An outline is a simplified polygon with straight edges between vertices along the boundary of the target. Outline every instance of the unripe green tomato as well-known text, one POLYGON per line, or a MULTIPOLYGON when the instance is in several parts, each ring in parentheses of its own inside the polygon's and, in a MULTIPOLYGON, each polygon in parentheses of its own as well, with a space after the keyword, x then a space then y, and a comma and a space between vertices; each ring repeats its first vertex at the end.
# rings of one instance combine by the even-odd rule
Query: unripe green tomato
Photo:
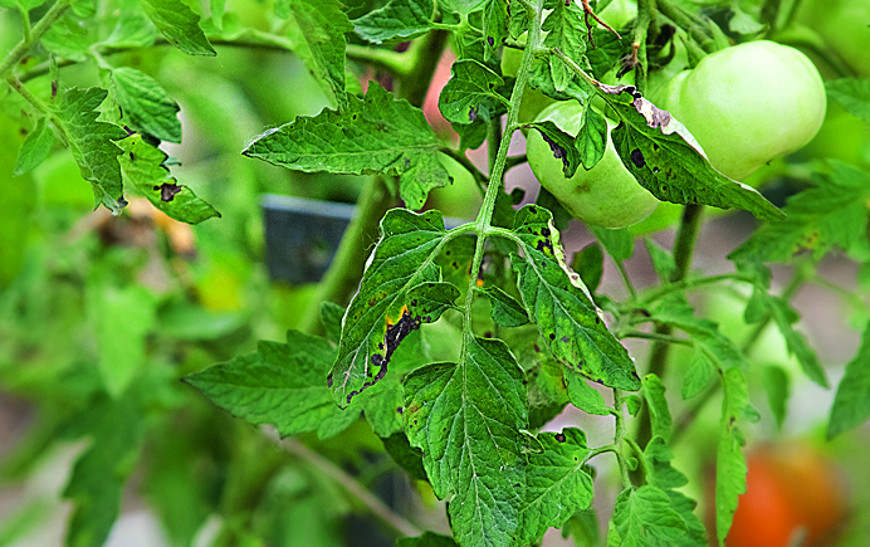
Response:
MULTIPOLYGON (((527 142, 527 155, 532 171, 540 182, 573 216, 587 224, 610 228, 622 228, 636 223, 649 216, 659 203, 657 199, 640 185, 622 163, 609 136, 613 125, 608 119, 607 145, 603 158, 588 172, 582 165, 571 178, 565 178, 561 159, 556 159, 549 146, 537 131, 530 131, 527 142)), ((535 121, 552 121, 562 130, 575 137, 579 131, 583 107, 573 100, 553 104, 542 111, 535 121)))
POLYGON ((819 129, 824 119, 826 104, 824 85, 817 69, 805 55, 796 49, 768 41, 755 41, 724 49, 704 57, 694 70, 678 74, 665 93, 666 108, 687 127, 705 151, 711 164, 720 172, 736 180, 741 180, 772 159, 794 152, 809 142, 819 129))

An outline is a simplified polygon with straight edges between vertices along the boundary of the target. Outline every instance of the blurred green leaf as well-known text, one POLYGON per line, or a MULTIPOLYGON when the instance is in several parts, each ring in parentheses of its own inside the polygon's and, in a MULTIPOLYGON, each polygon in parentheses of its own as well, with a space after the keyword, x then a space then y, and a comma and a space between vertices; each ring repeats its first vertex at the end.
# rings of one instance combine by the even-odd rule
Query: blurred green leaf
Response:
POLYGON ((480 119, 486 122, 495 119, 505 112, 505 99, 497 92, 504 84, 503 79, 498 74, 476 60, 468 59, 456 61, 451 68, 451 78, 443 88, 439 97, 439 110, 447 120, 457 124, 470 124, 480 119))
POLYGON ((828 96, 836 101, 847 111, 854 116, 865 121, 870 121, 870 79, 844 78, 836 80, 825 82, 826 89, 828 96))
POLYGON ((715 490, 716 530, 720 547, 724 545, 725 539, 738 504, 738 497, 746 491, 747 464, 741 449, 746 442, 739 427, 744 421, 749 403, 747 386, 742 370, 733 368, 723 371, 722 378, 724 394, 719 429, 719 438, 716 462, 716 485, 715 490))
POLYGON ((47 158, 50 153, 55 141, 55 137, 52 130, 46 122, 46 118, 40 118, 36 123, 33 129, 27 136, 19 150, 13 173, 17 176, 30 171, 34 169, 38 166, 47 158))
POLYGON ((214 56, 216 53, 203 32, 199 24, 200 18, 185 3, 174 0, 140 0, 143 9, 159 31, 163 34, 167 41, 185 53, 192 55, 214 56))
POLYGON ((831 410, 826 436, 830 439, 861 424, 870 417, 870 325, 868 325, 863 334, 861 345, 856 355, 846 366, 845 374, 839 383, 834 401, 831 410))

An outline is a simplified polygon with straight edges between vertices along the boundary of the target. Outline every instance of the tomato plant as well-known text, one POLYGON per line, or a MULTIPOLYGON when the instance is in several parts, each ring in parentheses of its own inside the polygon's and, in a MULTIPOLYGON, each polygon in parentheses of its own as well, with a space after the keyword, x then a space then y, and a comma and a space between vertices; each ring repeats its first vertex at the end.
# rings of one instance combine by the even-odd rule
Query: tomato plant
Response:
MULTIPOLYGON (((609 228, 622 228, 639 222, 651 214, 659 201, 638 184, 634 177, 623 165, 614 147, 608 131, 608 138, 603 156, 591 169, 579 168, 572 177, 566 178, 563 172, 563 162, 555 156, 549 145, 539 133, 534 133, 528 137, 527 150, 529 164, 538 181, 559 200, 563 207, 576 218, 591 225, 609 228)), ((551 121, 563 131, 576 137, 582 123, 583 107, 573 102, 560 102, 545 108, 535 120, 539 122, 551 121)), ((607 121, 609 130, 614 123, 607 121)))
MULTIPOLYGON (((772 0, 639 1, 486 0, 0 0, 0 439, 0 543, 86 547, 137 542, 140 521, 165 545, 397 545, 401 547, 549 545, 554 528, 580 546, 736 545, 749 535, 768 544, 805 533, 810 542, 864 545, 870 503, 865 451, 870 404, 870 178, 866 129, 870 99, 853 47, 801 25, 798 3, 772 0), (836 468, 795 448, 767 449, 772 439, 821 437, 836 468), (825 115, 826 100, 837 105, 814 143, 791 155, 812 137, 825 115), (823 70, 781 42, 805 48, 823 70), (736 180, 751 173, 761 192, 736 180), (848 495, 837 487, 839 472, 851 486, 848 495)), ((861 19, 847 4, 832 4, 818 15, 861 19)))
POLYGON ((706 57, 691 71, 679 74, 672 81, 666 93, 665 105, 693 134, 718 170, 730 177, 741 180, 772 159, 798 150, 813 138, 823 123, 826 103, 824 85, 815 67, 807 57, 795 49, 767 41, 755 41, 722 50, 706 57))

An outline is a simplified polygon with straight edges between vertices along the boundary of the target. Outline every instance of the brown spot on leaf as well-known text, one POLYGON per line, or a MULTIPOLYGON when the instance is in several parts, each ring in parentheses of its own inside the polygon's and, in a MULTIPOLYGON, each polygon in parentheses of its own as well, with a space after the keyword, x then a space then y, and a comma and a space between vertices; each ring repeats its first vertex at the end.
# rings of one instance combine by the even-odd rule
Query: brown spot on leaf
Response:
POLYGON ((640 150, 636 148, 630 152, 630 158, 637 168, 642 168, 646 165, 645 160, 643 154, 640 150))
POLYGON ((182 187, 174 183, 165 183, 154 187, 154 191, 160 191, 161 201, 168 202, 172 201, 176 195, 182 191, 182 187))

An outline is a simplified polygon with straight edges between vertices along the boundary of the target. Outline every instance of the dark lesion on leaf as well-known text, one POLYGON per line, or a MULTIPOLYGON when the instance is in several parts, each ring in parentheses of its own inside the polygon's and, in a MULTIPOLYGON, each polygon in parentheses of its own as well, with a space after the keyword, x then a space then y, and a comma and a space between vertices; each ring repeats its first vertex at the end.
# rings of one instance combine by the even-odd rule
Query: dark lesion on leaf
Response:
POLYGON ((630 151, 630 157, 632 161, 637 168, 642 168, 646 165, 643 153, 638 149, 636 148, 630 151))
POLYGON ((567 150, 545 134, 544 132, 540 132, 541 136, 550 148, 553 154, 554 158, 561 160, 563 164, 563 171, 567 172, 568 168, 568 154, 567 150))
POLYGON ((173 200, 175 196, 182 191, 182 186, 172 183, 167 182, 157 186, 154 186, 154 191, 160 191, 161 201, 165 202, 169 202, 173 200))
POLYGON ((406 336, 415 330, 419 329, 424 318, 412 315, 407 306, 403 306, 399 319, 394 322, 387 316, 387 326, 383 343, 379 343, 379 348, 383 349, 383 354, 375 353, 370 357, 371 366, 378 371, 357 390, 350 392, 347 396, 347 403, 350 404, 353 397, 372 386, 385 377, 393 353, 406 336))

